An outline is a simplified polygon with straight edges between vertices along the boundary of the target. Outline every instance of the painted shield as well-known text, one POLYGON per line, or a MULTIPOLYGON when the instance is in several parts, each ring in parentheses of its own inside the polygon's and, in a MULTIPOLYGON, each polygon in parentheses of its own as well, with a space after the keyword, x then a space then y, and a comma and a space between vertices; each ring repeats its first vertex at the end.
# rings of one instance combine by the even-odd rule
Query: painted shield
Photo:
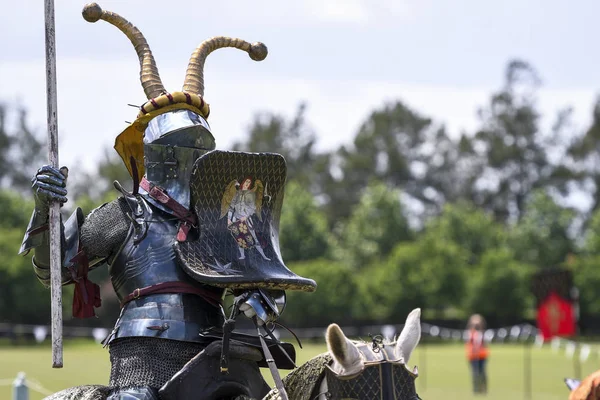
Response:
POLYGON ((286 166, 284 158, 280 154, 212 151, 199 158, 195 163, 190 182, 192 206, 198 218, 198 235, 189 235, 188 241, 176 244, 176 251, 183 267, 195 280, 214 286, 236 289, 262 288, 288 290, 315 291, 316 283, 312 280, 298 276, 288 269, 283 262, 279 246, 279 220, 283 201, 286 176, 286 166))

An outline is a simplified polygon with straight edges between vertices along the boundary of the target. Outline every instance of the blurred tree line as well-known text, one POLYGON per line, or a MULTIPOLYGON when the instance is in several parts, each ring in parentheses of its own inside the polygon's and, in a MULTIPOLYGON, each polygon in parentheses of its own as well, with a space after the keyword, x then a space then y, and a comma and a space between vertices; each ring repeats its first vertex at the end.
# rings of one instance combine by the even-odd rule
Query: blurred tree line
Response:
MULTIPOLYGON (((536 101, 541 79, 528 63, 516 60, 507 64, 503 84, 480 109, 478 130, 451 136, 443 126, 398 100, 372 111, 355 134, 352 143, 327 153, 316 150, 317 134, 306 120, 306 107, 303 103, 291 119, 267 112, 256 115, 249 126, 247 139, 233 145, 235 150, 276 152, 285 156, 288 166, 288 179, 280 229, 281 250, 287 265, 298 274, 315 279, 319 286, 315 293, 290 293, 284 320, 294 326, 321 326, 333 321, 340 323, 401 323, 412 308, 422 307, 426 318, 463 318, 475 311, 483 314, 494 324, 515 323, 532 316, 533 297, 530 291, 530 276, 541 268, 564 267, 572 270, 580 293, 581 318, 600 313, 600 179, 600 98, 594 108, 591 126, 581 132, 573 127, 570 108, 558 112, 550 129, 544 131, 536 101)), ((16 255, 32 208, 28 185, 37 165, 44 164, 45 145, 27 124, 26 112, 2 106, 0 110, 0 215, 0 245, 3 256, 0 260, 0 322, 48 323, 50 294, 36 281, 29 258, 16 255), (11 112, 17 116, 11 124, 6 118, 11 112)), ((129 182, 130 178, 117 155, 107 152, 97 171, 69 178, 70 202, 88 211, 116 196, 111 181, 129 182)), ((99 270, 95 279, 103 280, 104 305, 97 320, 74 322, 111 326, 119 309, 108 283, 106 269, 99 270)), ((70 289, 65 290, 65 316, 70 316, 70 289)))

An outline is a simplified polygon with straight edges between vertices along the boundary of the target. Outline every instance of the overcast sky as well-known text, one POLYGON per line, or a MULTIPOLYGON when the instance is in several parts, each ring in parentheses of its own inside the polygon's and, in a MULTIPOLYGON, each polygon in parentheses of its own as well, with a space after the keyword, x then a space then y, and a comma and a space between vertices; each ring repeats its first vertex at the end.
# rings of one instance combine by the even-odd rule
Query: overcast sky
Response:
MULTIPOLYGON (((167 91, 180 91, 190 54, 202 40, 218 35, 238 37, 251 42, 262 41, 270 48, 267 60, 257 63, 238 50, 222 49, 210 55, 205 66, 206 99, 211 105, 210 122, 219 149, 226 149, 245 134, 255 112, 277 111, 291 117, 299 102, 308 102, 307 118, 318 134, 320 149, 328 149, 349 141, 369 112, 391 100, 401 99, 420 112, 446 124, 454 135, 477 126, 476 109, 486 103, 491 92, 501 86, 505 65, 512 57, 527 60, 539 71, 543 84, 538 103, 548 117, 567 106, 575 107, 575 121, 582 129, 589 122, 593 101, 600 92, 600 56, 596 43, 600 30, 596 21, 600 11, 599 0, 560 0, 401 0, 210 1, 102 0, 98 4, 127 18, 143 32, 153 51, 167 91)), ((106 148, 112 147, 115 137, 137 113, 128 103, 141 104, 146 100, 139 81, 139 63, 133 47, 121 31, 103 21, 90 25, 81 16, 84 1, 56 0, 59 136, 61 164, 92 166, 106 148)), ((43 1, 20 0, 0 15, 0 101, 27 107, 32 125, 44 131, 46 121, 44 29, 43 1)))

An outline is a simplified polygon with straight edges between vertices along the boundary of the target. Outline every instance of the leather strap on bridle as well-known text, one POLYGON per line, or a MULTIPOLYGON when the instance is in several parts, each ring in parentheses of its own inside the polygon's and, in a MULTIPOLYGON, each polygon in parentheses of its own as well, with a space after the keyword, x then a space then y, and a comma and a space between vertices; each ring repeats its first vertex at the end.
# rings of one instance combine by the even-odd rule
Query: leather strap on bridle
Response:
POLYGON ((274 359, 260 331, 260 327, 258 324, 256 316, 252 318, 257 330, 258 336, 268 365, 275 384, 280 396, 281 400, 288 400, 288 396, 281 378, 279 373, 274 359))

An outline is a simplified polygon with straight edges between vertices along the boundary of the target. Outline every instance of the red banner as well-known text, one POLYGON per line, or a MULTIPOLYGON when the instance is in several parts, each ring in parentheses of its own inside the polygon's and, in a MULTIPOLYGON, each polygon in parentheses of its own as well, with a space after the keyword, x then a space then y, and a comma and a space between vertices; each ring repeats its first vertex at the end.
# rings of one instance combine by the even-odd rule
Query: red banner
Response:
POLYGON ((540 305, 538 309, 537 324, 545 341, 555 336, 568 337, 576 334, 576 324, 573 307, 571 302, 552 292, 540 305))

